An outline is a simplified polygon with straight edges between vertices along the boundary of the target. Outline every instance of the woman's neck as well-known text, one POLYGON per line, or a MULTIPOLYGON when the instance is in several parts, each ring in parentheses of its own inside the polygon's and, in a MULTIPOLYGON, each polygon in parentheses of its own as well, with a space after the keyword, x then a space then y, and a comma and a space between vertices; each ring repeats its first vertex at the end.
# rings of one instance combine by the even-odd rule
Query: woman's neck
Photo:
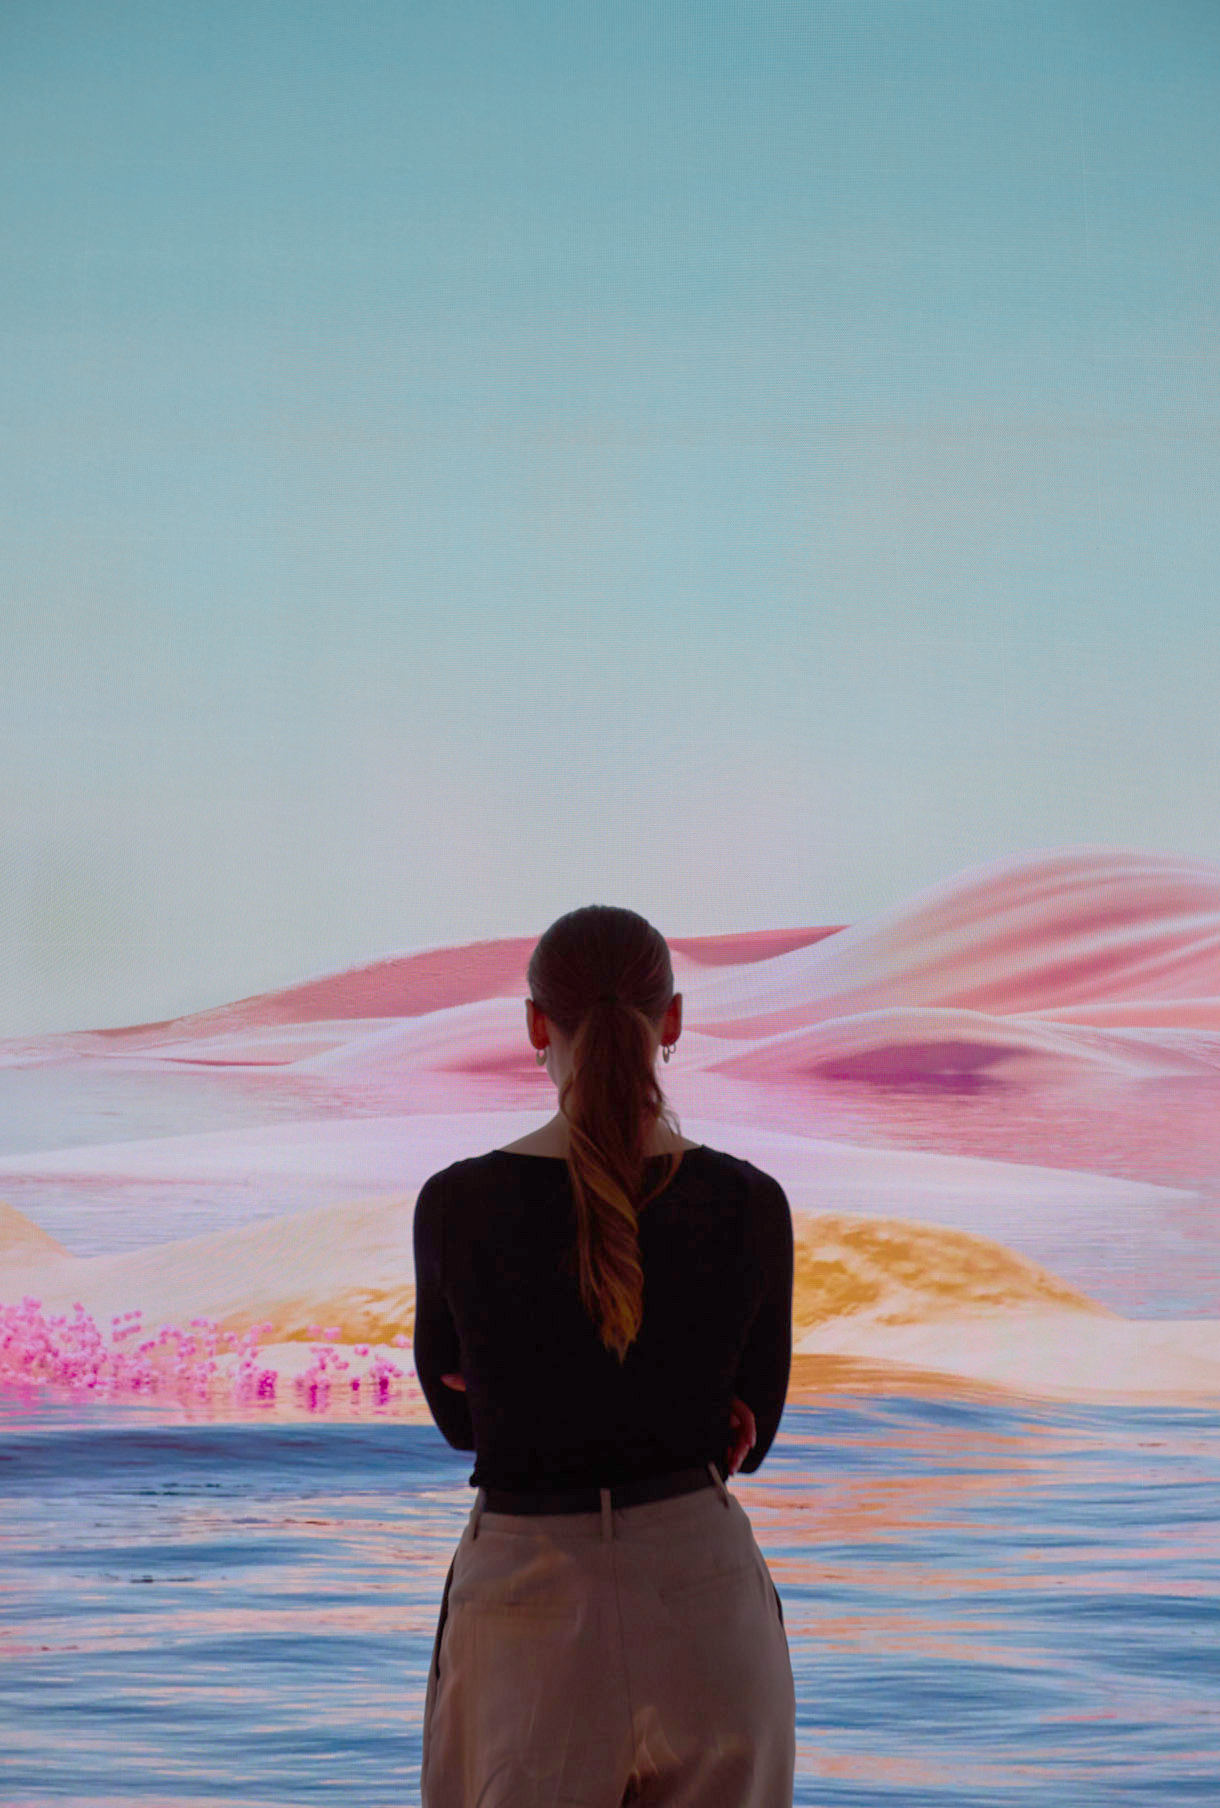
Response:
MULTIPOLYGON (((513 1152, 566 1157, 570 1143, 569 1124, 561 1111, 546 1124, 511 1144, 502 1146, 513 1152)), ((649 1155, 674 1153, 699 1147, 697 1143, 673 1134, 665 1124, 655 1124, 648 1139, 645 1152, 649 1155)))

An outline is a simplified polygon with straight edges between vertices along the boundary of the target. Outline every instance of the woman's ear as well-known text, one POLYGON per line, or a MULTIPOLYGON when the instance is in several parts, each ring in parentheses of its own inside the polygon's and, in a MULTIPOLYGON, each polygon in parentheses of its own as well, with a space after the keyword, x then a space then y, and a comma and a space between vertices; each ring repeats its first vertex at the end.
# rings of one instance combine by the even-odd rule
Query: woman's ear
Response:
POLYGON ((527 1032, 532 1045, 536 1048, 543 1047, 546 1043, 539 1043, 536 1039, 536 1026, 542 1014, 537 1009, 532 998, 527 998, 525 1002, 526 1010, 527 1032))

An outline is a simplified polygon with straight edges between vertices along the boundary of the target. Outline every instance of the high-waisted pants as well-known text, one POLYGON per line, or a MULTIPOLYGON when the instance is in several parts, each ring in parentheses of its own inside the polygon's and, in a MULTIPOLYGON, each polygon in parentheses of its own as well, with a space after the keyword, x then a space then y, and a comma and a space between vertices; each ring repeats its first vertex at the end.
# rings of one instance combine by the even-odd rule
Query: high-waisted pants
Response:
POLYGON ((651 1503, 612 1510, 609 1490, 601 1490, 601 1513, 521 1516, 485 1511, 480 1489, 448 1574, 426 1691, 421 1779, 421 1808, 696 1808, 791 1808, 795 1751, 795 1695, 780 1601, 746 1515, 711 1465, 715 1486, 651 1503))

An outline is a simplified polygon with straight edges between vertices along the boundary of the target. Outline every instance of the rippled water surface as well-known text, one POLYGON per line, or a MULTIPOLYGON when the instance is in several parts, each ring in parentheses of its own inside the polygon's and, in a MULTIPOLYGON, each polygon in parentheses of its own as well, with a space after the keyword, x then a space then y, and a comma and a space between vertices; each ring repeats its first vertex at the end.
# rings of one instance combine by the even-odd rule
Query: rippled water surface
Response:
MULTIPOLYGON (((1220 1800, 1220 1417, 1206 1410, 1092 1408, 842 1395, 789 1411, 763 1472, 734 1482, 783 1597, 798 1700, 798 1804, 1201 1804, 1220 1800)), ((0 1800, 9 1808, 46 1804, 341 1804, 369 1808, 416 1803, 423 1693, 443 1578, 470 1506, 469 1457, 450 1450, 433 1429, 381 1422, 225 1425, 131 1409, 0 1403, 0 1800)))

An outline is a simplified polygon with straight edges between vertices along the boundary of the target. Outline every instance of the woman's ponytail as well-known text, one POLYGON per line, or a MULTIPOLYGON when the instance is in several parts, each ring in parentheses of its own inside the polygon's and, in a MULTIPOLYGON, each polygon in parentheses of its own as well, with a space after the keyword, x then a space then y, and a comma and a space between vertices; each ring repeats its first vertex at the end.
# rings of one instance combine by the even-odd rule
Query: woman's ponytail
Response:
POLYGON ((581 1299, 605 1346, 622 1361, 642 1326, 644 1280, 638 1241, 638 1212, 672 1180, 682 1158, 674 1153, 661 1177, 645 1194, 646 1148, 659 1119, 677 1134, 679 1126, 655 1077, 653 1035, 674 993, 669 950, 660 934, 637 913, 608 906, 590 906, 558 919, 538 942, 528 968, 533 1003, 572 1041, 573 1067, 558 1099, 569 1129, 568 1167, 576 1219, 575 1263, 581 1299))

